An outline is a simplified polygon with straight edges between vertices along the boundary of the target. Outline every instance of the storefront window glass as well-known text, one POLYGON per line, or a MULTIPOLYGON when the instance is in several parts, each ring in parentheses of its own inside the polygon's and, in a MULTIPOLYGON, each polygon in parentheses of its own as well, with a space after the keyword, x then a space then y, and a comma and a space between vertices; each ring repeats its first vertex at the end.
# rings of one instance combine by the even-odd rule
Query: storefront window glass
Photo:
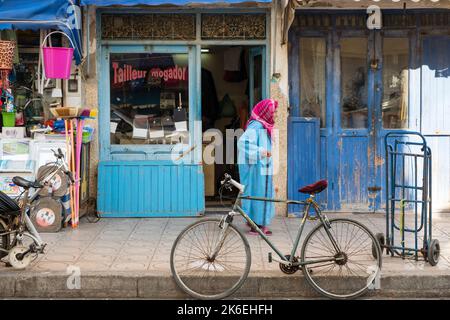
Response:
POLYGON ((326 126, 325 118, 326 112, 325 90, 326 74, 326 43, 324 38, 300 38, 300 79, 301 113, 302 117, 311 117, 320 118, 321 128, 326 126))
POLYGON ((367 89, 367 48, 368 43, 366 38, 345 38, 340 41, 341 59, 341 128, 367 128, 368 122, 367 89))
POLYGON ((111 144, 165 144, 188 143, 189 136, 188 131, 188 104, 189 100, 188 61, 188 54, 115 53, 110 55, 110 95, 111 117, 111 144))
POLYGON ((383 41, 383 92, 382 109, 383 127, 392 129, 399 128, 407 128, 408 124, 408 91, 409 57, 409 43, 407 38, 385 38, 383 41))

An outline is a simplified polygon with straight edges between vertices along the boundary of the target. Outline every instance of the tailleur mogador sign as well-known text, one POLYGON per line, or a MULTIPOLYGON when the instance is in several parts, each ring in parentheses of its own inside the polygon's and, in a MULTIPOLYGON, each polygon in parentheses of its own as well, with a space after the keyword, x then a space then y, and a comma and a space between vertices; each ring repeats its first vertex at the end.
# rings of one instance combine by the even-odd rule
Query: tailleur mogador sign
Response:
POLYGON ((120 67, 118 62, 112 62, 113 72, 113 82, 115 85, 125 83, 123 82, 133 81, 146 78, 149 74, 153 79, 160 79, 166 81, 172 80, 187 81, 187 67, 180 67, 176 65, 172 67, 164 69, 158 68, 153 68, 149 70, 151 71, 136 69, 134 66, 126 64, 120 67))

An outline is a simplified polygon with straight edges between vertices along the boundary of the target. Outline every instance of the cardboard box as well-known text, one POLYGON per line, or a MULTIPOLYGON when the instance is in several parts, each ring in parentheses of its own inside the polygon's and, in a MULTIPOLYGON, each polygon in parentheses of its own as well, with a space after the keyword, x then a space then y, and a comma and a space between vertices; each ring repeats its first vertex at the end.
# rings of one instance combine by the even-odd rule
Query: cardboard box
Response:
POLYGON ((2 138, 5 139, 23 139, 25 136, 26 131, 24 130, 27 128, 23 127, 3 127, 2 130, 2 138))

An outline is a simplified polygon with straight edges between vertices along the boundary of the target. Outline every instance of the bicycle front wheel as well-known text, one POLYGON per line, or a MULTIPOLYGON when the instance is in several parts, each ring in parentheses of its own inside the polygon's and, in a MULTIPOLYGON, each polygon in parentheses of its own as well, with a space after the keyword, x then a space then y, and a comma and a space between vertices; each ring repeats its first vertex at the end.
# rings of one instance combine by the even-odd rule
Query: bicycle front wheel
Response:
POLYGON ((362 295, 370 289, 381 270, 381 250, 378 242, 370 230, 358 222, 348 219, 333 219, 325 224, 320 224, 307 235, 302 248, 301 256, 302 262, 311 262, 303 266, 303 272, 307 280, 317 292, 329 298, 336 299, 351 299, 362 295), (324 262, 312 262, 327 259, 331 260, 324 262))
POLYGON ((222 299, 228 297, 241 287, 248 275, 251 263, 251 257, 250 248, 247 240, 239 230, 230 223, 225 230, 220 224, 221 219, 211 218, 196 222, 183 230, 173 244, 170 261, 172 274, 177 284, 184 292, 197 299, 222 299))

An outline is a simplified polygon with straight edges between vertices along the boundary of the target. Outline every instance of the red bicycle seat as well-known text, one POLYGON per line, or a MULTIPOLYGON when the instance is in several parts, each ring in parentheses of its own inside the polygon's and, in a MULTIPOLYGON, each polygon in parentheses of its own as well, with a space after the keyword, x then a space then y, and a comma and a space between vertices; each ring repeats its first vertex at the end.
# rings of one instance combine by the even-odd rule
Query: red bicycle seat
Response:
POLYGON ((314 194, 319 193, 326 189, 328 185, 328 184, 327 180, 320 180, 314 183, 303 187, 299 189, 299 192, 307 194, 314 194))

